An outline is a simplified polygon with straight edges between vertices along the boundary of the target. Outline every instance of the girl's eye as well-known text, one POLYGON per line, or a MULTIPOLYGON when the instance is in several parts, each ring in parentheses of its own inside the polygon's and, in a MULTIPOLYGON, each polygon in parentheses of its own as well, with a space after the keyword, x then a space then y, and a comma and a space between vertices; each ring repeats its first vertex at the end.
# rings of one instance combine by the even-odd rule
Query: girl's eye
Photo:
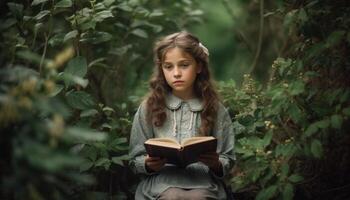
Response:
POLYGON ((188 67, 190 65, 186 63, 184 64, 179 65, 182 67, 188 67))
POLYGON ((162 66, 164 67, 162 68, 169 69, 173 66, 171 65, 166 64, 162 66))

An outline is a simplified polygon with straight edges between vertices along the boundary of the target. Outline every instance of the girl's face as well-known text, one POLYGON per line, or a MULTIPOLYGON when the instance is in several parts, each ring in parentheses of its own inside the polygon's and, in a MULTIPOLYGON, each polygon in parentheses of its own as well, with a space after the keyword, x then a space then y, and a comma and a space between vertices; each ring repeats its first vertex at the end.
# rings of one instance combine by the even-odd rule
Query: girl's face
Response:
POLYGON ((183 99, 189 99, 194 97, 193 85, 196 78, 197 74, 201 72, 201 67, 197 63, 193 57, 179 48, 175 47, 175 48, 170 49, 165 53, 164 60, 162 64, 162 70, 166 80, 168 84, 172 89, 173 94, 183 99))

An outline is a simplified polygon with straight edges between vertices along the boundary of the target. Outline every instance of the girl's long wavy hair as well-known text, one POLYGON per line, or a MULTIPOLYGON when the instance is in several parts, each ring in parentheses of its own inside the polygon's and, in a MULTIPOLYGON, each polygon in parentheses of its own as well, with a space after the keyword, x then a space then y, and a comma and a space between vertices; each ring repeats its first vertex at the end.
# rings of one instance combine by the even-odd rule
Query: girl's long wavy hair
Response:
POLYGON ((201 113, 201 126, 199 130, 199 135, 208 135, 214 126, 216 121, 219 98, 211 79, 209 68, 209 54, 200 43, 199 39, 190 33, 182 31, 167 36, 157 41, 154 46, 154 57, 155 67, 149 83, 150 85, 150 91, 146 98, 147 112, 147 119, 149 119, 149 123, 152 123, 158 127, 162 126, 167 117, 165 110, 165 97, 172 89, 167 83, 162 70, 162 65, 165 55, 168 50, 176 47, 181 49, 191 55, 196 60, 197 64, 202 67, 201 72, 197 76, 194 82, 194 89, 195 95, 203 101, 203 110, 201 113))

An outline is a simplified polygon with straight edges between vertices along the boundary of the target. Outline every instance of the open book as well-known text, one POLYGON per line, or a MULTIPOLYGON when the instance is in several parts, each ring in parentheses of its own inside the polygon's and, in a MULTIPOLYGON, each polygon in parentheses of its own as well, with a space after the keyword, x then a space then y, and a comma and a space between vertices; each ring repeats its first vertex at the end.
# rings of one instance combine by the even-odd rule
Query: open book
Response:
POLYGON ((189 164, 196 162, 199 155, 209 152, 216 152, 217 143, 217 139, 211 136, 206 136, 204 137, 194 137, 185 139, 180 145, 175 139, 169 138, 154 138, 147 140, 144 144, 147 152, 149 156, 153 157, 157 157, 166 158, 168 163, 174 164, 183 167, 189 164))

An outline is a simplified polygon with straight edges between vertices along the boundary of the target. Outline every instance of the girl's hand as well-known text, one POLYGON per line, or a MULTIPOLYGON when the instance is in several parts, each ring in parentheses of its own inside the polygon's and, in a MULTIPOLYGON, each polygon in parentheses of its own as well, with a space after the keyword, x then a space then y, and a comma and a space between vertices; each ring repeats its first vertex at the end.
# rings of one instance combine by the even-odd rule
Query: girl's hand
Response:
POLYGON ((223 173, 221 161, 220 163, 219 158, 219 154, 215 152, 211 152, 209 153, 203 154, 199 156, 198 161, 202 162, 203 163, 209 167, 216 175, 221 176, 222 176, 223 173))
POLYGON ((164 157, 163 159, 158 157, 150 157, 148 154, 145 160, 146 168, 146 169, 150 170, 154 172, 157 172, 161 170, 164 166, 166 162, 166 160, 164 157))

